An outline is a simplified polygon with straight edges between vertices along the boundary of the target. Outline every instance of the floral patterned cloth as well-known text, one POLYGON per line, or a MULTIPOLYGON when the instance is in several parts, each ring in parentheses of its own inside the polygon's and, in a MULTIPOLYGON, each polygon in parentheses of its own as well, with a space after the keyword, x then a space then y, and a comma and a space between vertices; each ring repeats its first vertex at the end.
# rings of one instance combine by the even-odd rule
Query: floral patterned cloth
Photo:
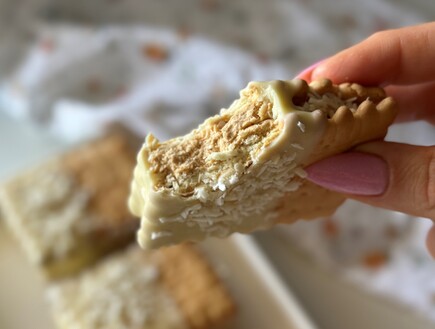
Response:
POLYGON ((0 99, 4 110, 18 118, 27 118, 48 125, 56 134, 69 140, 83 140, 99 135, 116 123, 121 123, 140 136, 152 132, 160 138, 166 138, 187 132, 209 116, 215 114, 223 104, 228 105, 237 95, 237 91, 250 80, 285 78, 289 75, 283 66, 275 63, 263 63, 256 57, 238 49, 220 45, 200 37, 185 36, 173 31, 142 26, 89 28, 65 25, 41 26, 39 36, 28 53, 25 60, 9 79, 5 81, 0 91, 0 99))
POLYGON ((343 0, 323 0, 300 1, 276 0, 270 1, 254 0, 234 1, 212 0, 76 0, 37 0, 17 3, 12 0, 0 0, 0 11, 4 28, 0 30, 0 78, 3 82, 0 91, 0 107, 14 116, 44 123, 57 134, 69 140, 86 139, 100 134, 116 122, 122 123, 140 135, 153 131, 158 137, 165 138, 187 132, 208 116, 227 106, 249 80, 262 79, 291 78, 305 66, 359 40, 380 29, 411 24, 422 20, 421 16, 384 0, 370 0, 356 3, 343 0))

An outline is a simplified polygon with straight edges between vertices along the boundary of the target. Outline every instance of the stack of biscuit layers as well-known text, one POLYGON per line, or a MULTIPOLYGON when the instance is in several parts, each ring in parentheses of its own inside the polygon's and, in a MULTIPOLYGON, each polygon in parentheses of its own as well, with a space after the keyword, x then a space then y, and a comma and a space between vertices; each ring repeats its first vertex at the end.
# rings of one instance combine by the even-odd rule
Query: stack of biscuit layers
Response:
POLYGON ((255 229, 269 227, 279 222, 291 223, 299 219, 309 219, 330 215, 344 200, 344 196, 324 189, 304 179, 306 175, 303 168, 323 158, 346 151, 360 143, 384 137, 396 114, 395 102, 380 88, 368 87, 349 83, 334 85, 328 80, 313 81, 309 86, 305 81, 296 79, 289 81, 252 82, 240 94, 240 98, 227 109, 223 109, 220 114, 208 119, 196 129, 184 136, 161 142, 151 135, 147 137, 138 158, 129 204, 133 213, 142 217, 142 225, 138 238, 143 247, 150 248, 186 240, 201 240, 209 236, 225 237, 233 232, 249 232, 255 229))

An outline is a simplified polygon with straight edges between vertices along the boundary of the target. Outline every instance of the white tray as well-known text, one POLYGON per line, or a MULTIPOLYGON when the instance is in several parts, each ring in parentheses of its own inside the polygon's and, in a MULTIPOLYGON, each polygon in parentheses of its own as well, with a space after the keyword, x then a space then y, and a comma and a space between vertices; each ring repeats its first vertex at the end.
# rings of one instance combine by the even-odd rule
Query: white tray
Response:
MULTIPOLYGON (((247 236, 235 236, 227 240, 210 240, 200 246, 224 273, 229 288, 238 305, 238 314, 230 329, 275 328, 302 329, 315 329, 300 307, 274 272, 251 238, 247 236)), ((17 243, 13 240, 4 227, 0 225, 0 329, 27 329, 31 328, 46 329, 54 329, 51 318, 43 297, 44 284, 38 273, 27 261, 17 243)))

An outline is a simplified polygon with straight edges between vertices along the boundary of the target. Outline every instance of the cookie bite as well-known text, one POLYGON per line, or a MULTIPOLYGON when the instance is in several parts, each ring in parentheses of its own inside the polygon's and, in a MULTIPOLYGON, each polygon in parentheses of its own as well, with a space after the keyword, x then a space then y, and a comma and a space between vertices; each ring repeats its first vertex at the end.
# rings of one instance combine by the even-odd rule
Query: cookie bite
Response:
POLYGON ((248 232, 261 228, 267 228, 277 223, 290 223, 299 219, 308 219, 331 215, 344 200, 344 196, 317 186, 306 180, 305 167, 326 157, 343 152, 361 143, 384 137, 396 114, 395 101, 386 95, 383 89, 376 87, 366 87, 353 83, 334 84, 325 79, 308 83, 297 79, 288 81, 251 82, 240 94, 240 98, 227 109, 221 110, 220 114, 208 119, 196 129, 184 136, 161 142, 152 135, 148 135, 138 156, 129 203, 130 210, 141 219, 141 228, 138 235, 139 243, 145 248, 152 248, 184 241, 198 241, 210 236, 224 237, 234 232, 248 232))

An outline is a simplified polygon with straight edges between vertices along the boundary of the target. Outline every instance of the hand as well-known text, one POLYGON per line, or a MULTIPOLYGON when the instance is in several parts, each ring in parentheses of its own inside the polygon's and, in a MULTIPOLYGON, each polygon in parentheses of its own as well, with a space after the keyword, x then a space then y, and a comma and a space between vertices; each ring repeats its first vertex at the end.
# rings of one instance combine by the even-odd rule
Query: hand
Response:
MULTIPOLYGON (((298 77, 309 81, 322 77, 330 78, 334 83, 349 82, 357 82, 364 85, 380 85, 386 88, 387 94, 395 98, 399 107, 398 121, 425 120, 435 125, 435 22, 417 26, 379 32, 360 43, 333 56, 305 70, 298 77)), ((352 152, 323 160, 307 169, 309 179, 322 186, 347 194, 351 198, 373 205, 435 220, 435 146, 426 147, 380 141, 360 145, 352 152), (350 179, 343 179, 343 174, 350 179)), ((435 258, 435 228, 431 229, 427 242, 429 250, 435 258)))

